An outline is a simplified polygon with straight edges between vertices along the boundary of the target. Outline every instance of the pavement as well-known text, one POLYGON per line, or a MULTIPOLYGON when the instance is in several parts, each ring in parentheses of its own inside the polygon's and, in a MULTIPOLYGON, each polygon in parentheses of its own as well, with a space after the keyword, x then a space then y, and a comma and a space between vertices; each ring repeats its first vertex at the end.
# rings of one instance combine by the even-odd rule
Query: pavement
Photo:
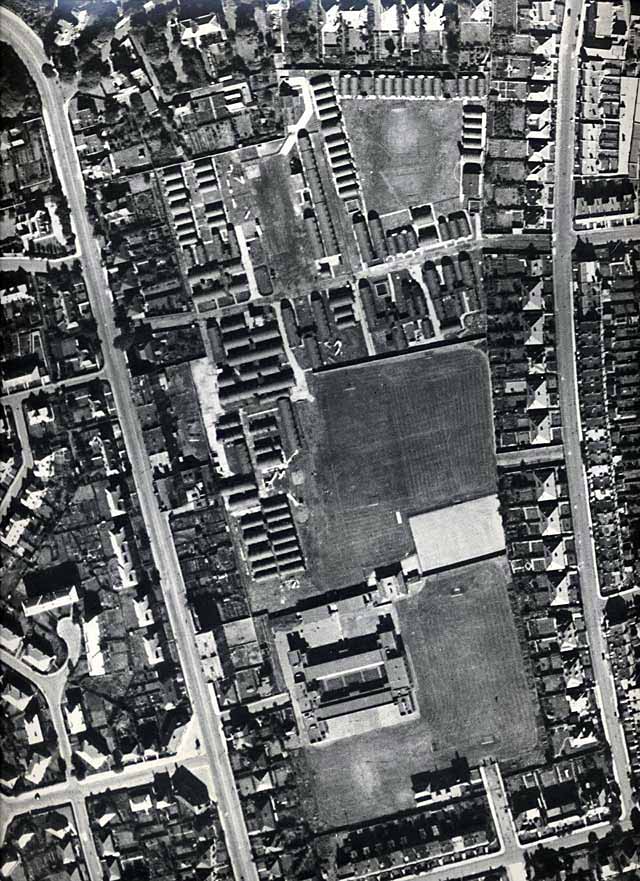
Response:
POLYGON ((30 395, 38 393, 49 393, 59 390, 81 385, 103 376, 101 368, 100 370, 52 383, 10 393, 0 398, 0 405, 11 408, 23 458, 17 472, 0 501, 0 517, 4 516, 14 499, 18 498, 21 492, 23 483, 27 476, 29 470, 33 469, 34 463, 26 421, 22 404, 30 395))
POLYGON ((95 842, 92 831, 85 798, 82 794, 74 794, 71 803, 77 831, 85 861, 91 881, 98 881, 105 877, 100 860, 95 846, 95 842))
POLYGON ((75 793, 76 797, 84 799, 102 794, 108 791, 127 789, 151 783, 156 773, 174 771, 177 766, 185 767, 195 773, 208 770, 207 757, 200 755, 192 755, 185 757, 170 756, 147 760, 128 765, 118 772, 109 771, 86 775, 82 780, 74 778, 33 791, 25 792, 12 798, 3 799, 3 821, 22 813, 57 807, 75 793))
MULTIPOLYGON (((139 422, 129 387, 129 374, 123 353, 112 344, 116 335, 111 298, 96 241, 87 217, 82 174, 58 81, 44 77, 41 68, 46 59, 40 40, 17 16, 2 8, 0 18, 3 39, 14 47, 33 76, 42 97, 43 114, 60 180, 72 214, 88 292, 104 350, 104 374, 111 385, 133 473, 185 679, 201 735, 204 765, 210 770, 231 860, 242 881, 256 881, 257 875, 226 748, 219 708, 202 672, 179 564, 166 517, 159 508, 139 422)), ((624 814, 627 818, 632 799, 625 766, 626 749, 621 727, 617 719, 615 689, 607 662, 602 627, 602 600, 599 592, 594 551, 589 531, 588 500, 580 451, 580 424, 577 393, 573 308, 571 252, 576 239, 573 229, 573 116, 575 104, 577 61, 574 25, 581 12, 582 0, 572 0, 572 18, 565 18, 561 39, 557 111, 555 212, 554 217, 554 276, 563 437, 571 497, 585 613, 603 716, 620 785, 624 814)), ((503 800, 498 770, 487 770, 487 787, 504 852, 430 870, 427 874, 443 878, 456 878, 510 864, 510 876, 521 877, 525 849, 517 843, 503 800)), ((17 805, 26 808, 71 802, 92 881, 102 877, 86 812, 86 798, 93 784, 89 781, 69 781, 27 798, 3 799, 3 826, 6 806, 17 805)), ((474 250, 486 244, 481 239, 437 248, 431 252, 400 259, 379 268, 386 272, 456 250, 474 250)), ((149 773, 149 767, 132 766, 132 771, 110 772, 101 783, 105 788, 131 785, 135 774, 149 773)), ((585 841, 589 829, 552 839, 549 846, 568 847, 585 841)), ((637 235, 634 227, 614 231, 637 235)), ((593 231, 594 237, 609 231, 593 231)))
POLYGON ((575 135, 574 121, 578 68, 578 50, 575 26, 582 16, 583 0, 571 0, 571 17, 565 16, 561 37, 558 79, 556 129, 555 202, 553 224, 553 266, 557 364, 559 377, 559 395, 564 449, 584 613, 591 651, 595 679, 599 686, 601 713, 611 749, 616 776, 621 792, 623 819, 628 818, 632 803, 631 787, 629 782, 626 745, 622 728, 618 718, 615 688, 606 654, 607 647, 602 625, 603 604, 599 586, 595 550, 591 533, 588 490, 581 448, 582 435, 578 391, 574 311, 572 253, 577 237, 573 229, 573 182, 575 135))
POLYGON ((22 269, 28 272, 41 273, 46 273, 50 267, 60 266, 74 261, 78 259, 78 253, 68 255, 57 258, 46 258, 32 257, 24 255, 8 255, 0 257, 0 271, 11 272, 22 269))
POLYGON ((23 483, 29 470, 33 467, 33 457, 28 433, 22 408, 20 404, 14 401, 8 401, 7 405, 12 409, 14 422, 20 445, 22 459, 17 472, 0 501, 0 517, 4 516, 14 499, 20 495, 23 483))
POLYGON ((63 700, 68 674, 68 662, 51 674, 40 673, 4 649, 0 649, 0 661, 34 684, 44 696, 57 739, 59 752, 66 765, 65 782, 23 794, 13 798, 0 797, 0 846, 4 840, 7 829, 12 819, 18 814, 60 806, 67 803, 71 805, 84 858, 91 881, 101 881, 103 874, 89 822, 84 795, 80 791, 78 781, 71 777, 72 761, 72 750, 63 714, 63 700))
POLYGON ((504 451, 497 454, 497 463, 499 467, 519 467, 523 461, 527 466, 533 466, 538 464, 557 463, 562 461, 564 454, 564 448, 562 444, 555 444, 508 451, 504 451))
POLYGON ((0 397, 0 403, 5 406, 10 406, 15 407, 22 404, 30 395, 45 393, 49 393, 86 384, 96 379, 104 378, 104 374, 102 368, 56 381, 26 388, 5 394, 0 397))
POLYGON ((167 518, 161 511, 154 490, 153 479, 140 425, 129 385, 129 373, 124 353, 113 345, 116 337, 112 300, 96 238, 88 219, 83 178, 62 93, 57 79, 44 77, 42 66, 47 60, 40 38, 17 16, 4 7, 0 12, 0 27, 4 40, 10 44, 26 65, 40 93, 44 119, 57 172, 72 215, 87 291, 102 344, 105 377, 110 383, 141 508, 162 587, 163 595, 193 711, 198 720, 202 742, 211 770, 216 799, 231 861, 238 876, 247 881, 257 881, 257 873, 229 759, 219 711, 214 698, 209 692, 196 646, 193 624, 187 604, 184 584, 167 518))
POLYGON ((49 674, 43 674, 36 671, 23 661, 0 647, 0 661, 31 682, 38 688, 43 695, 47 703, 51 719, 57 736, 59 752, 66 764, 67 768, 70 768, 72 756, 71 747, 67 730, 63 715, 62 705, 66 683, 68 676, 68 668, 66 663, 58 670, 49 674))
POLYGON ((506 865, 521 862, 521 849, 509 807, 500 769, 497 762, 481 767, 480 771, 485 788, 494 824, 498 837, 503 861, 506 865))
POLYGON ((640 240, 640 223, 630 225, 609 227, 605 229, 581 229, 577 231, 577 235, 581 240, 589 242, 592 244, 603 244, 611 241, 615 242, 619 241, 628 242, 640 240))
MULTIPOLYGON (((4 842, 6 831, 14 817, 26 813, 43 811, 70 804, 73 811, 76 827, 91 881, 102 881, 103 874, 88 816, 86 799, 108 792, 152 783, 155 773, 166 771, 172 772, 179 765, 195 773, 209 771, 209 765, 206 756, 190 754, 153 759, 126 766, 118 772, 111 771, 88 775, 81 780, 70 776, 63 782, 20 794, 16 797, 0 799, 0 845, 4 842)), ((8 661, 3 655, 2 662, 8 661)))
POLYGON ((287 82, 290 87, 294 89, 299 89, 302 95, 304 108, 301 116, 295 124, 289 126, 289 132, 279 151, 280 155, 288 156, 297 142, 298 133, 307 127, 314 113, 312 90, 307 77, 301 76, 288 76, 282 80, 287 82))
MULTIPOLYGON (((574 124, 578 63, 578 39, 575 34, 576 23, 582 20, 583 0, 571 0, 571 17, 565 16, 561 37, 556 130, 555 200, 553 226, 553 264, 557 354, 563 442, 569 486, 584 611, 597 686, 596 693, 619 787, 622 806, 621 826, 628 829, 632 797, 628 774, 628 759, 624 735, 618 716, 614 682, 606 655, 606 641, 602 625, 604 602, 599 590, 594 547, 590 532, 589 502, 580 445, 581 437, 574 328, 572 254, 577 237, 573 228, 573 180, 574 124)), ((506 866, 510 881, 521 881, 526 877, 525 854, 541 844, 537 841, 523 846, 517 841, 509 812, 501 802, 499 770, 486 769, 483 776, 494 821, 498 830, 501 847, 496 853, 416 873, 409 879, 436 878, 446 881, 494 871, 506 866)), ((544 839, 545 847, 563 850, 588 844, 591 834, 603 835, 611 828, 609 823, 603 822, 544 839)), ((614 239, 633 240, 640 238, 640 224, 630 227, 580 232, 581 237, 597 242, 614 239)), ((510 244, 501 236, 495 243, 500 247, 510 244)))

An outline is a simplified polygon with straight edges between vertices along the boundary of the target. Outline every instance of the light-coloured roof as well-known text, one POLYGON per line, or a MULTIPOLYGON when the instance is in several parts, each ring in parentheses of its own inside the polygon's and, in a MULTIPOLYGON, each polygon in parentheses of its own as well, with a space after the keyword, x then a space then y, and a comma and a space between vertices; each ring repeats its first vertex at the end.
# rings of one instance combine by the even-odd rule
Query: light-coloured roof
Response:
POLYGON ((505 539, 496 495, 489 495, 480 498, 417 515, 408 519, 419 560, 420 570, 424 573, 454 565, 505 550, 505 539))
POLYGON ((227 644, 232 647, 242 645, 257 641, 256 633, 254 623, 252 618, 249 617, 224 624, 223 628, 227 644))
POLYGON ((377 667, 382 667, 384 661, 380 649, 376 649, 358 654, 338 657, 328 661, 305 667, 305 677, 308 681, 312 679, 322 679, 335 677, 377 667))

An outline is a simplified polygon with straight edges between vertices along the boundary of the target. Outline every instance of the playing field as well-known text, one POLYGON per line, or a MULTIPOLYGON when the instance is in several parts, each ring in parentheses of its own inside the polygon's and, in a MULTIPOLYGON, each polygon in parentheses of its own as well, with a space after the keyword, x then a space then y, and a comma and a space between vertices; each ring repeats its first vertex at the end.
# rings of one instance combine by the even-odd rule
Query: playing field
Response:
POLYGON ((375 567, 397 562, 414 549, 407 519, 410 515, 495 492, 495 467, 488 367, 484 353, 468 345, 457 345, 444 349, 418 352, 317 374, 313 379, 314 407, 304 433, 312 442, 305 468, 304 496, 310 516, 302 531, 310 572, 321 591, 357 583, 375 567))
POLYGON ((271 156, 262 160, 259 165, 260 175, 251 180, 255 204, 264 236, 263 240, 269 259, 270 264, 282 285, 291 293, 295 293, 299 285, 311 279, 310 270, 310 249, 300 214, 295 212, 288 158, 280 156, 271 156))
POLYGON ((523 661, 507 594, 508 566, 504 557, 467 566, 450 573, 430 577, 421 593, 397 602, 402 632, 415 676, 420 719, 327 745, 306 748, 319 814, 329 827, 363 820, 414 807, 411 775, 448 764, 456 752, 476 765, 485 755, 522 765, 542 760, 537 739, 535 703, 527 686, 523 661))
POLYGON ((402 631, 416 675, 420 710, 429 721, 435 757, 454 749, 471 759, 490 754, 506 761, 534 749, 537 743, 534 705, 526 682, 524 663, 507 592, 510 577, 507 558, 503 556, 430 577, 420 593, 397 605, 402 631))
POLYGON ((341 103, 348 134, 359 170, 367 207, 382 214, 408 206, 440 201, 459 196, 460 158, 458 144, 461 136, 462 114, 462 103, 458 101, 427 101, 346 99, 341 103))

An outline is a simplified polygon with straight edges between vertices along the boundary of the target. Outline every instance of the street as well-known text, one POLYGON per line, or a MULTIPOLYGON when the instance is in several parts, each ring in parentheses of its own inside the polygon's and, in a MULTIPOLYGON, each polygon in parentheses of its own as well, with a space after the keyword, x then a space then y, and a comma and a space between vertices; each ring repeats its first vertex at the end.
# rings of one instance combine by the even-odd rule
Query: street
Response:
POLYGON ((210 766, 228 850, 235 871, 247 881, 258 877, 230 764, 219 711, 209 693, 197 650, 192 620, 187 605, 183 580, 167 519, 161 512, 155 495, 152 474, 136 410, 129 386, 129 374, 124 353, 114 346, 116 331, 111 297, 96 239, 87 215, 83 178, 67 113, 57 80, 47 78, 42 72, 42 66, 47 60, 40 39, 20 18, 7 9, 0 9, 0 17, 3 39, 11 45, 26 65, 40 92, 44 119, 59 179, 70 209, 84 272, 84 279, 102 345, 105 376, 110 383, 143 516, 160 579, 165 602, 193 711, 199 723, 201 738, 210 766))
POLYGON ((103 377, 103 372, 101 368, 100 370, 41 386, 18 390, 2 396, 0 402, 3 406, 12 409, 15 428, 20 444, 22 459, 17 472, 0 501, 0 517, 4 515, 9 508, 13 500, 19 496, 24 481, 29 470, 33 469, 34 463, 23 407, 24 399, 37 392, 49 393, 85 384, 95 379, 103 377))
MULTIPOLYGON (((124 352, 113 344, 117 336, 112 299, 99 246, 88 218, 83 178, 63 97, 57 79, 45 77, 41 67, 47 61, 40 38, 19 18, 7 9, 0 9, 1 38, 11 44, 26 65, 40 92, 44 120, 60 182, 71 212, 76 239, 77 258, 82 262, 85 284, 101 342, 104 362, 100 372, 49 386, 44 390, 79 385, 99 375, 109 382, 154 559, 201 746, 201 753, 184 753, 78 779, 71 775, 71 746, 62 710, 68 665, 49 675, 41 674, 4 650, 0 650, 0 660, 34 683, 46 699, 67 769, 67 781, 1 801, 0 843, 12 818, 21 813, 71 804, 91 881, 102 879, 102 870, 90 828, 86 799, 103 791, 146 783, 154 772, 179 764, 209 772, 230 858, 238 881, 259 881, 228 752, 221 714, 214 691, 202 669, 184 582, 167 515, 160 508, 139 418, 130 387, 131 376, 124 352)), ((608 230, 574 231, 573 210, 575 123, 579 41, 584 0, 571 0, 571 16, 564 15, 560 44, 557 86, 553 234, 553 277, 558 386, 562 423, 562 445, 531 451, 499 454, 499 464, 518 466, 522 459, 532 464, 565 459, 584 615, 592 659, 598 702, 620 792, 623 828, 628 828, 632 801, 626 745, 617 710, 617 700, 602 623, 604 602, 600 592, 595 551, 592 537, 587 483, 583 460, 574 318, 572 253, 578 237, 595 244, 615 239, 640 240, 640 224, 608 230)), ((498 765, 486 765, 481 771, 500 844, 499 852, 421 872, 418 862, 413 867, 417 877, 457 878, 508 866, 511 881, 524 879, 525 854, 539 843, 522 846, 517 837, 498 765)), ((465 242, 441 243, 430 252, 401 254, 381 265, 344 275, 344 280, 375 279, 395 270, 420 268, 426 261, 465 251, 478 252, 492 243, 507 244, 512 236, 470 238, 465 242)), ((2 503, 2 513, 19 491, 27 470, 33 466, 22 404, 33 389, 7 395, 1 402, 12 408, 24 459, 2 503)), ((590 830, 580 830, 545 841, 548 846, 562 848, 585 843, 590 830)), ((155 319, 155 327, 169 327, 207 316, 208 312, 187 312, 155 319)), ((46 261, 5 257, 0 269, 23 267, 45 272, 46 261)), ((274 303, 281 327, 278 293, 262 300, 274 303)), ((369 355, 375 354, 374 342, 365 334, 369 355)), ((288 152, 295 136, 293 131, 284 143, 288 152)), ((305 92, 305 113, 299 125, 306 124, 308 106, 305 92)), ((597 830, 605 832, 610 827, 601 823, 597 830)))
POLYGON ((14 272, 22 269, 28 272, 39 272, 43 273, 47 272, 50 267, 55 267, 70 263, 78 259, 78 254, 74 253, 60 258, 51 258, 23 256, 0 256, 0 271, 5 272, 14 272))
POLYGON ((4 649, 0 649, 0 661, 34 684, 40 691, 46 700, 53 725, 57 736, 60 755, 65 762, 68 770, 70 769, 72 754, 66 726, 64 721, 62 707, 64 690, 68 674, 68 670, 66 662, 59 670, 49 674, 43 674, 34 670, 24 662, 8 652, 4 649))
POLYGON ((640 241, 640 223, 635 224, 608 228, 604 229, 591 229, 585 230, 579 229, 576 233, 577 237, 584 241, 594 244, 604 244, 610 241, 621 241, 625 242, 640 241))
POLYGON ((602 627, 603 604, 599 588, 595 551, 591 534, 588 491, 581 447, 581 425, 579 405, 574 319, 572 252, 577 237, 573 229, 573 172, 575 141, 574 121, 578 65, 578 39, 575 34, 574 22, 582 16, 582 0, 574 0, 572 7, 573 19, 565 16, 561 35, 556 126, 555 204, 553 223, 553 260, 554 300, 559 397, 562 421, 562 433, 584 613, 588 633, 595 679, 599 687, 601 713, 611 749, 617 782, 620 787, 623 818, 628 818, 632 803, 631 789, 627 769, 627 754, 623 731, 617 716, 617 700, 606 654, 606 642, 602 627))

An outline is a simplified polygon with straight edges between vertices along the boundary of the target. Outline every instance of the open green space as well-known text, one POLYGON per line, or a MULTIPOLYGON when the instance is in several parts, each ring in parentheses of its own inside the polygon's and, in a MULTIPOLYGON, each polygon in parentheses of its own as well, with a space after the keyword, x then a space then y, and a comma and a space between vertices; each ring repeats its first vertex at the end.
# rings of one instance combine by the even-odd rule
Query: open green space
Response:
POLYGON ((458 143, 461 137, 462 105, 460 101, 442 101, 381 99, 377 100, 345 99, 342 103, 342 110, 353 152, 359 171, 367 208, 376 210, 381 214, 407 207, 457 197, 459 193, 460 171, 460 157, 458 143))
POLYGON ((529 689, 522 652, 507 591, 511 576, 506 558, 502 556, 430 576, 421 592, 397 605, 402 633, 415 671, 420 711, 429 722, 434 752, 437 760, 455 750, 473 762, 486 755, 494 756, 502 761, 522 760, 538 747, 535 701, 529 689))
POLYGON ((476 765, 484 756, 493 756, 502 762, 526 764, 542 760, 537 737, 535 699, 529 689, 520 647, 507 593, 509 574, 505 557, 473 564, 428 578, 421 592, 399 601, 396 606, 415 679, 420 718, 391 727, 328 744, 306 747, 307 783, 313 786, 315 815, 321 817, 325 828, 360 822, 414 807, 411 775, 447 765, 457 752, 476 765))
POLYGON ((304 463, 303 495, 310 516, 301 529, 309 571, 321 591, 358 583, 375 567, 396 562, 414 550, 407 516, 495 492, 496 484, 488 364, 481 350, 463 344, 436 350, 428 350, 315 374, 311 385, 316 404, 306 410, 305 435, 311 444, 304 463))
POLYGON ((278 280, 284 289, 291 293, 296 291, 300 285, 312 278, 310 267, 311 252, 300 213, 296 213, 294 206, 294 197, 288 157, 274 155, 261 160, 259 164, 259 176, 254 177, 251 182, 257 212, 264 235, 263 239, 271 267, 275 272, 278 280))

